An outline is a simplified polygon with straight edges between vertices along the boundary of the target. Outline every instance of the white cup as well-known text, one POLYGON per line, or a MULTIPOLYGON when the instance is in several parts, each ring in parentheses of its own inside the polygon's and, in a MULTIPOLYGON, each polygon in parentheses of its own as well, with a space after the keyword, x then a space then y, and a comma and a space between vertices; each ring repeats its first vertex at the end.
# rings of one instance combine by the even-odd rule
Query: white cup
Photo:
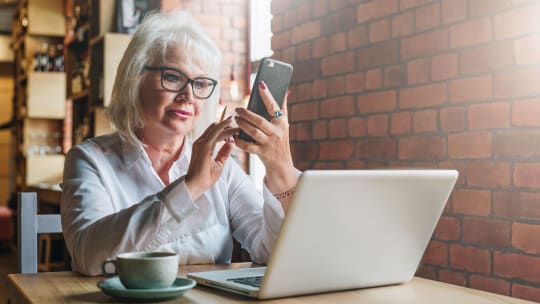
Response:
POLYGON ((105 276, 109 276, 117 275, 124 286, 129 289, 157 289, 170 287, 174 282, 177 276, 179 260, 179 255, 175 253, 165 252, 132 252, 119 254, 115 259, 108 259, 103 262, 102 266, 102 270, 105 276), (114 264, 114 272, 108 272, 105 267, 109 264, 114 264))

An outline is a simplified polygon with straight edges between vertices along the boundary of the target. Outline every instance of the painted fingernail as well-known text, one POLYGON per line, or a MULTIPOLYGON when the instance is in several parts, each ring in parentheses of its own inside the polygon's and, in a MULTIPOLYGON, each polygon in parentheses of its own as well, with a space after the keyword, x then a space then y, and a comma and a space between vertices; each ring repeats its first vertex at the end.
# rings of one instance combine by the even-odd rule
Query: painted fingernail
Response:
POLYGON ((286 95, 288 98, 291 93, 290 89, 288 89, 286 93, 286 95))
POLYGON ((266 83, 265 85, 264 81, 260 81, 259 83, 259 87, 260 89, 265 90, 266 88, 266 83))
POLYGON ((240 107, 236 108, 235 109, 236 113, 240 113, 239 114, 243 112, 244 110, 244 108, 240 107))

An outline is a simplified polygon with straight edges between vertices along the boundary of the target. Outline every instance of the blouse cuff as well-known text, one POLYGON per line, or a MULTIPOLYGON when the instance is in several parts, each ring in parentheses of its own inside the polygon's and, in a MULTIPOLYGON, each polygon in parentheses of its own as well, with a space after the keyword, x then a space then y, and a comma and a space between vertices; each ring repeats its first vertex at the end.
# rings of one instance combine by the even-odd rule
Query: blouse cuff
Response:
POLYGON ((163 202, 173 218, 175 219, 177 223, 180 223, 193 213, 199 209, 194 203, 190 196, 185 184, 185 178, 181 177, 169 185, 161 192, 158 195, 159 200, 163 202))

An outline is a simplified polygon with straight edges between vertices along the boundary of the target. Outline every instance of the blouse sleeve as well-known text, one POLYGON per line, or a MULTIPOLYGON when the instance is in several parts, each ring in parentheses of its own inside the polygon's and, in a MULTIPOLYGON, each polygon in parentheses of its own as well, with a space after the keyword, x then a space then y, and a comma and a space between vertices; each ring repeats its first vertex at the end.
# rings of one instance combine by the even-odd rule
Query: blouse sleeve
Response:
MULTIPOLYGON (((106 259, 114 256, 121 252, 140 251, 152 249, 167 241, 169 235, 177 223, 190 216, 198 208, 191 199, 188 193, 182 178, 167 186, 161 192, 147 196, 139 202, 113 202, 114 193, 110 193, 111 182, 107 180, 108 186, 105 186, 104 179, 114 175, 114 170, 106 167, 105 163, 108 163, 100 149, 86 146, 76 146, 67 154, 64 169, 64 180, 62 184, 61 213, 63 232, 67 247, 70 253, 74 270, 87 275, 101 275, 101 263, 106 259), (173 200, 182 204, 176 203, 174 208, 170 207, 173 200)), ((118 191, 130 191, 119 184, 112 186, 118 191)))

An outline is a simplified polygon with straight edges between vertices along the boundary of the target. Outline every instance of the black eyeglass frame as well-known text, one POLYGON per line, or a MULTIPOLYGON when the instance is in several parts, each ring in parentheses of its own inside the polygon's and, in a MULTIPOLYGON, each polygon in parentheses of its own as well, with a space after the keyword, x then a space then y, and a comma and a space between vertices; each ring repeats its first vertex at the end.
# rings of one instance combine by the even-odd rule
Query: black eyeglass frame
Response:
POLYGON ((160 83, 162 88, 167 91, 172 92, 179 92, 183 90, 188 84, 191 84, 192 91, 193 95, 199 99, 207 99, 211 97, 218 83, 218 81, 214 79, 207 77, 200 77, 190 78, 184 73, 178 69, 172 67, 162 66, 144 66, 144 69, 154 71, 161 71, 160 78, 160 83), (173 90, 166 88, 163 84, 163 71, 171 70, 176 72, 184 76, 188 80, 181 88, 177 90, 173 90), (209 94, 205 97, 201 97, 196 94, 193 84, 197 80, 201 80, 201 79, 210 81, 213 85, 212 89, 209 94))

